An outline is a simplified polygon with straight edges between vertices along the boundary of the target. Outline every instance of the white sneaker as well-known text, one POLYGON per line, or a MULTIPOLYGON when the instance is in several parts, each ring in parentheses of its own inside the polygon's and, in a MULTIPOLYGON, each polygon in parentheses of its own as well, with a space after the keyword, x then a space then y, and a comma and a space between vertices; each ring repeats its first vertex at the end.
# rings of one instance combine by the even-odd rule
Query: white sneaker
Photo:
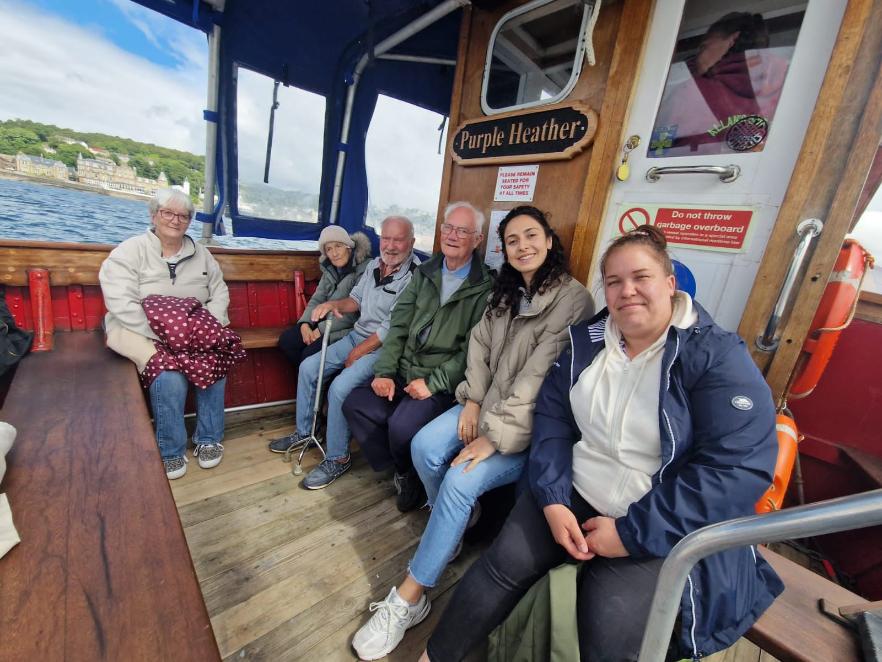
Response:
POLYGON ((376 660, 384 657, 394 650, 403 638, 406 630, 418 624, 425 619, 430 610, 431 605, 425 592, 416 605, 411 605, 398 595, 397 589, 393 587, 384 601, 371 603, 370 611, 375 612, 368 622, 358 630, 353 639, 352 645, 361 660, 376 660))
POLYGON ((188 459, 186 456, 174 456, 176 457, 163 458, 163 462, 168 480, 174 480, 182 477, 186 474, 188 459))
POLYGON ((199 466, 203 469, 209 469, 218 465, 222 460, 224 448, 219 442, 214 444, 198 444, 193 452, 193 456, 198 458, 199 466))

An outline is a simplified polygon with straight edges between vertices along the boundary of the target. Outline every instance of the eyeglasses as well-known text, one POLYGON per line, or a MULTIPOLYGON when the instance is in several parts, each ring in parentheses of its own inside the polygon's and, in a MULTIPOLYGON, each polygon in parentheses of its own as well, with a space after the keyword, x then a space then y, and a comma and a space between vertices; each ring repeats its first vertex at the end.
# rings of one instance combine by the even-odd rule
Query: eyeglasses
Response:
POLYGON ((158 212, 161 218, 166 222, 170 222, 176 218, 182 223, 190 223, 191 218, 189 213, 176 213, 168 209, 160 208, 158 212))
POLYGON ((448 234, 455 233, 458 238, 465 238, 476 233, 476 230, 469 230, 466 228, 452 225, 448 223, 443 223, 440 228, 441 234, 448 234))

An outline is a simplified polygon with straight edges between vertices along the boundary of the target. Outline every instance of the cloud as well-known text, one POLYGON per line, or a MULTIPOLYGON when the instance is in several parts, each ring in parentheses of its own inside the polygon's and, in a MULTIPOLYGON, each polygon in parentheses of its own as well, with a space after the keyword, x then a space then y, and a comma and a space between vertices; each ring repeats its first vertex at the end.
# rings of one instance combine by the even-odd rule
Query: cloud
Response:
POLYGON ((440 115, 390 97, 380 95, 378 99, 375 112, 367 137, 367 164, 371 203, 383 207, 396 203, 399 207, 424 209, 432 214, 436 211, 444 158, 438 154, 438 127, 441 121, 440 115))
POLYGON ((164 67, 119 48, 98 32, 75 25, 56 16, 19 3, 0 0, 0 43, 4 44, 0 52, 0 119, 25 118, 79 130, 100 132, 185 150, 200 154, 204 152, 204 124, 201 111, 204 105, 207 50, 203 44, 201 62, 196 55, 200 41, 204 42, 204 36, 194 30, 172 31, 170 38, 179 44, 189 39, 193 45, 176 52, 187 52, 174 68, 164 67), (164 112, 157 115, 156 108, 163 108, 164 112))
MULTIPOLYGON (((204 154, 205 124, 202 118, 206 92, 207 45, 205 35, 127 0, 109 0, 155 46, 170 55, 175 64, 165 67, 113 44, 100 26, 84 27, 15 0, 0 0, 0 119, 24 118, 78 130, 105 133, 197 153, 204 154)), ((414 207, 435 213, 443 160, 437 153, 439 115, 381 96, 368 139, 368 171, 372 205, 414 207)), ((276 114, 270 185, 318 193, 324 128, 324 98, 301 90, 280 87, 280 107, 276 114)), ((238 103, 239 176, 245 181, 262 182, 272 85, 270 79, 240 68, 238 103)))

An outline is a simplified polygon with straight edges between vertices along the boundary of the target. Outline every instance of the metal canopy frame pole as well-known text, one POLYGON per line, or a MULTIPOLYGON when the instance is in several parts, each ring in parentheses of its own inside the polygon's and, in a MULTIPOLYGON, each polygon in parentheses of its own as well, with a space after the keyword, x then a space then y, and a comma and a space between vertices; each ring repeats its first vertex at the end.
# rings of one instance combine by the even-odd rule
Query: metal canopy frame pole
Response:
POLYGON ((456 64, 456 60, 452 59, 422 56, 418 56, 403 54, 390 54, 389 53, 376 56, 376 59, 416 63, 434 64, 454 67, 456 64))
POLYGON ((674 547, 666 559, 659 574, 639 657, 639 662, 663 662, 666 654, 688 574, 697 562, 714 553, 748 545, 821 535, 882 524, 882 488, 872 491, 787 509, 767 514, 740 518, 708 526, 687 535, 674 547))
MULTIPOLYGON (((347 92, 344 114, 337 155, 337 161, 331 207, 329 218, 329 223, 336 224, 339 211, 340 201, 352 112, 359 81, 371 58, 371 53, 364 53, 355 67, 347 92)), ((446 0, 433 9, 377 44, 373 52, 374 57, 380 56, 404 41, 455 10, 470 4, 470 0, 446 0)))
MULTIPOLYGON (((218 121, 207 119, 206 124, 205 164, 203 212, 212 213, 214 208, 217 144, 218 121)), ((208 36, 209 53, 207 99, 206 110, 212 113, 217 119, 219 89, 220 47, 221 27, 214 24, 212 31, 208 36)), ((213 235, 214 223, 203 223, 202 232, 202 240, 206 242, 210 241, 213 235)))

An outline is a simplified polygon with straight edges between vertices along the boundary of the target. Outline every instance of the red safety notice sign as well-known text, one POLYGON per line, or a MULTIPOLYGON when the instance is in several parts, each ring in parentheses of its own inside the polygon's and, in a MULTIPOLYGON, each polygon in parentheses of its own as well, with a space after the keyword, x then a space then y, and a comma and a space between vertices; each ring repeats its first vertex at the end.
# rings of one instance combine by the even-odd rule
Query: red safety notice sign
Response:
POLYGON ((663 231, 669 243, 688 246, 738 250, 743 247, 753 212, 747 210, 678 208, 660 207, 657 212, 654 225, 663 231))
POLYGON ((622 203, 620 207, 618 226, 619 232, 623 234, 647 223, 653 224, 663 231, 669 244, 673 246, 728 252, 740 252, 746 249, 746 244, 754 211, 751 207, 723 207, 707 208, 689 205, 667 206, 658 204, 622 203))
POLYGON ((632 207, 621 214, 619 221, 619 231, 623 234, 635 229, 640 226, 650 223, 650 214, 646 209, 639 207, 632 207))

